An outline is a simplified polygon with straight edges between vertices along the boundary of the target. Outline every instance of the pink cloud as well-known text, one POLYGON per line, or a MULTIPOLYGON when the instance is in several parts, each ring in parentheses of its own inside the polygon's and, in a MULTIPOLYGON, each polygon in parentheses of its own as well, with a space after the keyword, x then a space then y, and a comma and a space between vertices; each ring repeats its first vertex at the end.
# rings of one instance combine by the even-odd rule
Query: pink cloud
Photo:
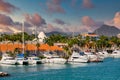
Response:
POLYGON ((0 32, 11 33, 18 32, 19 31, 20 33, 21 27, 22 26, 21 23, 17 22, 14 22, 11 17, 8 16, 4 14, 0 14, 0 32))
MULTIPOLYGON (((8 16, 4 14, 0 14, 0 32, 10 33, 14 33, 21 32, 22 23, 18 22, 14 22, 11 17, 8 16)), ((44 26, 42 25, 46 24, 44 19, 40 16, 38 14, 30 15, 29 14, 25 15, 25 17, 27 22, 24 22, 25 31, 29 33, 30 33, 33 31, 29 28, 33 27, 32 23, 33 24, 37 26, 44 26)))
POLYGON ((0 24, 5 25, 12 25, 14 23, 12 19, 10 17, 3 14, 0 14, 0 24))
POLYGON ((113 23, 116 27, 120 28, 120 12, 117 12, 114 17, 113 19, 113 23))
POLYGON ((54 13, 65 13, 65 11, 62 7, 61 5, 63 1, 64 0, 48 0, 48 2, 46 3, 48 11, 54 13))
POLYGON ((92 0, 83 0, 83 2, 82 6, 85 8, 93 8, 94 6, 91 1, 92 0))
POLYGON ((63 32, 79 32, 80 33, 89 31, 85 28, 87 27, 81 26, 75 26, 77 27, 73 26, 75 27, 72 26, 70 27, 65 27, 63 30, 63 32))
POLYGON ((98 28, 105 23, 103 22, 98 22, 94 21, 91 17, 87 16, 84 16, 81 21, 82 21, 82 23, 85 27, 84 28, 90 32, 91 32, 98 28))
POLYGON ((7 13, 11 13, 15 10, 20 9, 11 4, 7 2, 4 1, 6 0, 0 0, 0 11, 7 13))
POLYGON ((120 12, 116 12, 115 17, 114 15, 113 19, 106 21, 105 20, 105 24, 112 26, 114 26, 120 29, 120 12))
POLYGON ((65 25, 66 24, 63 20, 59 19, 55 19, 54 22, 60 25, 65 25))
POLYGON ((25 13, 25 18, 26 22, 27 22, 33 25, 38 27, 46 24, 45 20, 38 14, 36 13, 32 15, 26 14, 25 13))
POLYGON ((90 17, 88 16, 84 16, 82 19, 82 24, 88 26, 95 26, 96 25, 94 20, 90 17))
POLYGON ((3 33, 11 33, 13 31, 9 29, 8 26, 7 26, 0 24, 0 32, 3 33))
POLYGON ((46 32, 57 31, 63 32, 61 31, 63 30, 59 28, 52 25, 53 24, 48 24, 46 28, 46 32))

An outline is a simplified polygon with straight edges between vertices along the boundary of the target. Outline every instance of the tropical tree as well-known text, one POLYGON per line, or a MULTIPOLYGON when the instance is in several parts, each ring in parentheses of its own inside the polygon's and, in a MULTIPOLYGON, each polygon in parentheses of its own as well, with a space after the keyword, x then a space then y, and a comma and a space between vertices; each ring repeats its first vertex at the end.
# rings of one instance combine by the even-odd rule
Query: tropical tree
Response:
POLYGON ((39 52, 40 43, 37 42, 36 47, 37 47, 37 51, 36 52, 38 56, 39 52))
POLYGON ((109 41, 112 47, 119 46, 120 45, 120 41, 119 43, 120 39, 115 36, 114 36, 112 37, 111 37, 109 41))
POLYGON ((54 43, 61 42, 67 42, 67 37, 59 34, 54 34, 52 35, 47 38, 45 38, 45 43, 50 44, 48 45, 53 45, 54 43))

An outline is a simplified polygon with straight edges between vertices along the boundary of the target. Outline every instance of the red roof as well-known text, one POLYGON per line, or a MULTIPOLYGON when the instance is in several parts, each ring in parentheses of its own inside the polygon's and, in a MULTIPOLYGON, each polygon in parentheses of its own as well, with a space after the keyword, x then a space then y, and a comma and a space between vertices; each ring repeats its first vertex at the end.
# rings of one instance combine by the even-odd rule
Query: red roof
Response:
MULTIPOLYGON (((21 44, 15 44, 9 43, 11 44, 0 44, 0 51, 4 52, 5 51, 14 51, 16 48, 23 49, 23 45, 21 44)), ((55 50, 61 50, 59 51, 63 50, 63 49, 57 46, 50 46, 47 44, 40 44, 40 47, 38 49, 41 50, 47 51, 50 50, 54 51, 55 50)), ((25 50, 31 50, 29 51, 33 50, 37 50, 37 48, 38 47, 34 44, 26 44, 24 47, 25 50)))

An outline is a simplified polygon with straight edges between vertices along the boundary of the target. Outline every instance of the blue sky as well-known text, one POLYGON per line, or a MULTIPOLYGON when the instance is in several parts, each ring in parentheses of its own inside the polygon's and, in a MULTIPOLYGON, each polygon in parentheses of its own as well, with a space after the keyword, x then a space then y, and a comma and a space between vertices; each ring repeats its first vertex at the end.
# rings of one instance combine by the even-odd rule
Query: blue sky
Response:
MULTIPOLYGON (((106 23, 115 25, 113 21, 111 24, 111 22, 114 18, 117 12, 118 13, 120 10, 120 0, 4 0, 6 1, 1 0, 3 1, 3 4, 6 5, 8 4, 4 4, 4 2, 8 3, 11 5, 12 5, 18 9, 12 10, 12 13, 7 12, 3 10, 0 11, 1 12, 7 16, 10 16, 13 21, 16 22, 21 22, 22 19, 26 20, 25 16, 24 15, 26 14, 30 16, 28 17, 35 15, 33 14, 38 14, 44 21, 45 19, 46 24, 45 25, 49 27, 50 27, 51 30, 49 31, 56 30, 66 32, 74 31, 76 32, 80 31, 82 32, 93 31, 95 30, 91 28, 97 28, 101 25, 100 24, 102 25, 102 23, 106 23), (62 30, 65 29, 67 30, 62 30), (49 26, 50 25, 52 26, 49 26), (54 29, 51 29, 52 28, 54 29)), ((32 21, 27 20, 29 21, 25 21, 29 23, 32 21)), ((117 27, 119 28, 119 26, 117 23, 117 27)), ((40 25, 41 28, 44 25, 40 25)), ((49 30, 49 29, 50 28, 46 29, 49 30)))

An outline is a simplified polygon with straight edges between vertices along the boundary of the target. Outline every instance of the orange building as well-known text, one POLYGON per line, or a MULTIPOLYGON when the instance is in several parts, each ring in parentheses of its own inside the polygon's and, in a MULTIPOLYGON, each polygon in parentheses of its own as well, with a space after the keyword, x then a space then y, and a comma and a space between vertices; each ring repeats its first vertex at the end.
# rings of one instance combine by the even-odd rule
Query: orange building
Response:
MULTIPOLYGON (((56 50, 63 51, 63 49, 57 46, 50 46, 47 44, 40 44, 40 46, 38 47, 34 44, 25 44, 24 47, 25 50, 32 51, 38 50, 43 51, 55 51, 56 50)), ((17 48, 21 50, 22 48, 23 50, 23 45, 21 43, 13 44, 15 43, 10 43, 8 44, 0 44, 0 51, 3 52, 7 52, 12 51, 12 52, 17 48)))

